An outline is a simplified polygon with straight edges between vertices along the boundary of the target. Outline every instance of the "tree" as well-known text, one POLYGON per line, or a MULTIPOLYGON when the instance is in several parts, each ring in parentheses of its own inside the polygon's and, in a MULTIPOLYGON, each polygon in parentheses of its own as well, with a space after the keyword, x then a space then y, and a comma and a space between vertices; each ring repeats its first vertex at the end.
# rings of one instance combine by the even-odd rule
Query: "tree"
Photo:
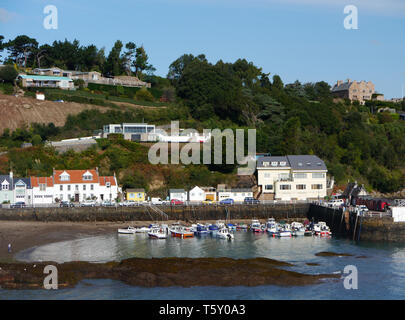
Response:
POLYGON ((108 75, 115 76, 122 74, 123 67, 122 64, 121 52, 123 45, 121 41, 117 40, 114 45, 109 54, 107 60, 105 64, 104 73, 108 75))
POLYGON ((0 68, 0 80, 1 80, 8 83, 13 83, 17 77, 18 76, 18 72, 17 71, 13 66, 9 65, 5 65, 4 67, 0 68))
POLYGON ((128 42, 125 46, 125 48, 128 50, 124 53, 123 58, 123 63, 124 69, 128 76, 131 75, 132 70, 131 69, 133 66, 135 58, 136 52, 136 47, 135 43, 131 42, 128 42))
MULTIPOLYGON (((0 35, 0 54, 4 49, 4 43, 3 45, 4 36, 2 35, 0 35)), ((2 61, 0 58, 0 62, 2 61)), ((1 59, 1 54, 0 57, 1 59)))
POLYGON ((274 75, 273 78, 272 88, 277 88, 275 89, 282 90, 284 87, 284 85, 279 75, 274 75))
POLYGON ((146 70, 147 71, 154 71, 155 69, 152 65, 148 63, 148 56, 143 46, 136 48, 135 62, 134 60, 133 65, 135 68, 135 73, 138 78, 141 78, 142 72, 146 70))
POLYGON ((180 57, 170 64, 169 69, 167 76, 168 79, 171 80, 172 84, 176 86, 176 85, 178 81, 182 76, 185 69, 192 61, 196 60, 207 63, 208 62, 205 56, 206 55, 201 54, 196 57, 193 56, 195 55, 189 54, 185 54, 180 57))
POLYGON ((21 35, 12 40, 11 40, 4 45, 10 53, 10 57, 12 57, 17 64, 21 66, 24 60, 24 67, 27 67, 27 61, 31 54, 37 50, 38 46, 38 42, 33 38, 31 38, 25 35, 21 35))

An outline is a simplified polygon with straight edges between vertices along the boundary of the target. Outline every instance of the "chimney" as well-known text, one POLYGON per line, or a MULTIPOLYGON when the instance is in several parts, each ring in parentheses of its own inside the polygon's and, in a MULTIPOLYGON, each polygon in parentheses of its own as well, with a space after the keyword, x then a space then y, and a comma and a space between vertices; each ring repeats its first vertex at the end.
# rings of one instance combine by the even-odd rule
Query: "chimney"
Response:
POLYGON ((338 80, 337 82, 337 86, 339 86, 344 82, 342 80, 338 80))
POLYGON ((13 179, 13 173, 11 170, 9 174, 10 179, 13 179))
POLYGON ((347 83, 350 83, 351 81, 352 80, 348 78, 347 81, 347 83))

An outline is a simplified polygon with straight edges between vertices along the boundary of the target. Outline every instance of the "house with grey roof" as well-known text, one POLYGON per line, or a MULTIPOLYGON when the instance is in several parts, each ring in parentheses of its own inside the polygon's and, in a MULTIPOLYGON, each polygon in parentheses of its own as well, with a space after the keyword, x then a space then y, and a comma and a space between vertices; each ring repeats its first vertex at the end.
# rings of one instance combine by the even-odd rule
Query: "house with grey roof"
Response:
POLYGON ((351 101, 358 101, 362 104, 364 104, 366 100, 372 100, 373 94, 375 94, 375 88, 374 84, 370 81, 367 82, 363 80, 359 82, 348 79, 344 82, 339 79, 336 84, 332 87, 331 92, 334 97, 339 98, 345 98, 351 101))
POLYGON ((257 197, 261 200, 299 200, 322 199, 327 195, 327 169, 324 161, 314 155, 289 155, 285 156, 278 156, 260 157, 257 162, 257 179, 259 192, 257 197))
POLYGON ((16 202, 24 202, 28 205, 32 203, 32 190, 30 180, 29 178, 24 178, 14 177, 12 172, 10 172, 9 175, 0 175, 0 204, 4 203, 8 203, 12 204, 16 202))

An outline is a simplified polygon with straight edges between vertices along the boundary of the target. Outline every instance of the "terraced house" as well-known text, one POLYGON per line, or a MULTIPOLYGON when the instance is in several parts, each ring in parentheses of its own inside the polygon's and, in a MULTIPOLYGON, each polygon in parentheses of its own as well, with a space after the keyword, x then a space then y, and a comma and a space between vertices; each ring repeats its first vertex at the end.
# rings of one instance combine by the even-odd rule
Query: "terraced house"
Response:
POLYGON ((97 168, 86 170, 54 170, 52 177, 31 177, 30 179, 32 186, 32 197, 34 200, 34 204, 50 204, 55 202, 68 200, 77 202, 90 199, 98 201, 109 200, 114 200, 118 197, 119 189, 116 176, 100 176, 97 168))
POLYGON ((327 169, 325 163, 318 157, 314 155, 289 155, 287 156, 276 156, 260 157, 257 162, 257 176, 260 200, 298 200, 321 199, 327 195, 327 169))
POLYGON ((12 172, 10 172, 9 175, 0 175, 0 204, 4 203, 8 203, 12 204, 16 202, 23 202, 26 204, 32 204, 32 190, 29 178, 24 178, 14 177, 12 172))

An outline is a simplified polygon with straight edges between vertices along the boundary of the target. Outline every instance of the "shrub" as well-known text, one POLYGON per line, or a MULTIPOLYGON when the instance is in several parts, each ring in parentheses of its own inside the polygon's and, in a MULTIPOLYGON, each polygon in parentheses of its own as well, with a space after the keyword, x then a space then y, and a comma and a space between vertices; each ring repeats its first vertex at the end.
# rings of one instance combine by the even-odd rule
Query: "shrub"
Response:
POLYGON ((146 88, 141 88, 135 95, 135 99, 139 101, 154 101, 154 97, 153 96, 146 88))
POLYGON ((13 83, 16 78, 17 78, 18 74, 17 70, 14 67, 10 65, 3 66, 5 67, 0 68, 0 80, 2 80, 7 83, 13 83))

